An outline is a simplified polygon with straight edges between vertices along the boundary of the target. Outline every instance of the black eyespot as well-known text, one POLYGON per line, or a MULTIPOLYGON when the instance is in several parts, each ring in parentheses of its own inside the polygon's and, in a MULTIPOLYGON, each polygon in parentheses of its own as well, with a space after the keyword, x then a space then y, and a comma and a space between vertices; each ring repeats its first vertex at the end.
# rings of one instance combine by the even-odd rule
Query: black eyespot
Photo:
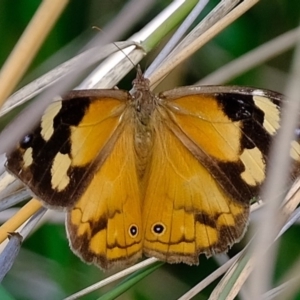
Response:
POLYGON ((164 224, 160 223, 155 223, 152 227, 152 232, 156 235, 161 235, 165 232, 165 228, 166 229, 164 224))
POLYGON ((33 135, 31 134, 27 134, 27 136, 26 134, 20 142, 20 147, 21 147, 25 149, 29 148, 30 146, 31 148, 31 144, 33 139, 33 135))
POLYGON ((136 237, 138 234, 138 226, 134 224, 130 226, 129 229, 129 235, 132 237, 136 237))

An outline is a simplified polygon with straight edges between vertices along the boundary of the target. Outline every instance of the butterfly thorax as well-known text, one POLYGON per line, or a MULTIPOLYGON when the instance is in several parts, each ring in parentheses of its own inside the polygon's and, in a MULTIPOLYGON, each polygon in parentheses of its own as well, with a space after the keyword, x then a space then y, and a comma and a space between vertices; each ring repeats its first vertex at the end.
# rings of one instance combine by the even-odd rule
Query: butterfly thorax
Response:
POLYGON ((133 82, 133 90, 132 95, 137 118, 138 118, 141 123, 146 126, 149 124, 151 116, 157 104, 155 95, 150 91, 150 81, 146 78, 139 72, 138 71, 136 79, 133 82))
POLYGON ((149 80, 143 77, 143 75, 138 72, 137 77, 133 82, 134 86, 134 90, 132 94, 134 111, 135 129, 135 135, 134 142, 135 150, 137 158, 137 171, 140 178, 144 175, 147 164, 150 160, 153 145, 154 133, 153 128, 151 124, 152 115, 157 105, 156 96, 150 91, 149 80))

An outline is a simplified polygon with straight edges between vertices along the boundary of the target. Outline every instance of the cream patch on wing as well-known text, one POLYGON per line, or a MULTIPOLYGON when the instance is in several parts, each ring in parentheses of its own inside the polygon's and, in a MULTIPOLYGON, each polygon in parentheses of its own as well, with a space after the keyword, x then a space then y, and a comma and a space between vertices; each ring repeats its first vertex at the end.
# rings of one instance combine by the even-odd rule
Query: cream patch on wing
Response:
POLYGON ((292 142, 291 140, 291 145, 290 154, 291 158, 297 161, 300 161, 300 146, 298 142, 294 140, 292 142))
POLYGON ((241 173, 241 178, 248 184, 252 186, 256 186, 256 185, 261 183, 265 178, 265 164, 261 151, 256 147, 252 149, 244 149, 243 153, 241 154, 240 159, 243 163, 245 167, 245 171, 241 173))
POLYGON ((254 100, 256 106, 260 108, 264 113, 265 114, 264 118, 264 122, 263 125, 269 134, 273 135, 276 133, 280 126, 280 111, 278 106, 272 102, 269 98, 261 96, 253 96, 253 100, 254 100))
POLYGON ((60 101, 52 103, 50 106, 49 105, 42 117, 41 122, 41 135, 46 142, 50 139, 54 132, 54 128, 53 123, 54 119, 59 112, 62 106, 62 102, 60 101))
POLYGON ((59 152, 55 157, 51 168, 51 176, 52 176, 51 180, 51 184, 52 188, 58 190, 56 191, 61 191, 65 189, 68 185, 70 181, 70 177, 68 176, 67 172, 71 164, 71 160, 68 154, 63 154, 59 152))
POLYGON ((33 162, 33 158, 32 154, 33 150, 31 147, 25 150, 27 151, 24 152, 23 159, 24 163, 24 167, 29 167, 33 162))

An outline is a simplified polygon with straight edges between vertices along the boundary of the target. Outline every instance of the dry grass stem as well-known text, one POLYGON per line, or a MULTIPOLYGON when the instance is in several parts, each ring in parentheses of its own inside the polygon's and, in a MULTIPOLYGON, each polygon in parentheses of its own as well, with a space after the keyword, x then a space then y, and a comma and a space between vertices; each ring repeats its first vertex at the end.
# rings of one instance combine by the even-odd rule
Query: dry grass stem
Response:
POLYGON ((0 75, 0 107, 15 87, 26 71, 32 60, 35 56, 38 50, 44 41, 49 32, 68 2, 67 0, 44 0, 28 26, 14 49, 1 70, 0 75))

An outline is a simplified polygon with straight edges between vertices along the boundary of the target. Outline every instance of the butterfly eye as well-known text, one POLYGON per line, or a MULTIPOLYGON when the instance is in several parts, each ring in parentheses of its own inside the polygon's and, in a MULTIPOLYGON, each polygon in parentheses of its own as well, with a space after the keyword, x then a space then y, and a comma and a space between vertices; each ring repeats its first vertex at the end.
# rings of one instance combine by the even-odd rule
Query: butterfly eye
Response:
POLYGON ((162 235, 164 233, 165 229, 165 225, 161 223, 155 223, 152 227, 152 232, 156 235, 162 235))
POLYGON ((30 147, 31 146, 32 138, 33 140, 33 136, 32 134, 28 134, 24 136, 20 143, 20 146, 25 149, 30 147))
POLYGON ((130 226, 129 229, 129 235, 133 238, 137 236, 138 234, 138 229, 137 225, 134 224, 130 226))

